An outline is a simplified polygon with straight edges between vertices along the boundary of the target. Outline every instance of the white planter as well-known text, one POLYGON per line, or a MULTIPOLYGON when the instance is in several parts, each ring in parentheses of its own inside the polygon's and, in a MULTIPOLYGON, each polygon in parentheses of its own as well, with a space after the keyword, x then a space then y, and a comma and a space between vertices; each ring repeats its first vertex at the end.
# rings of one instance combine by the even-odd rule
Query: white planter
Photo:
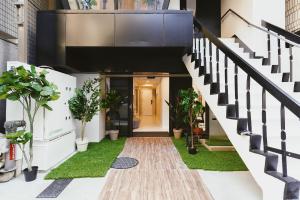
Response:
POLYGON ((119 131, 120 130, 110 130, 109 133, 111 141, 112 139, 113 141, 118 139, 119 131))
POLYGON ((77 149, 79 152, 83 152, 87 150, 88 144, 88 139, 86 138, 85 137, 82 141, 81 138, 77 138, 79 139, 76 139, 76 143, 77 149))
POLYGON ((184 130, 180 129, 173 129, 173 131, 175 139, 180 139, 182 135, 182 131, 184 130))

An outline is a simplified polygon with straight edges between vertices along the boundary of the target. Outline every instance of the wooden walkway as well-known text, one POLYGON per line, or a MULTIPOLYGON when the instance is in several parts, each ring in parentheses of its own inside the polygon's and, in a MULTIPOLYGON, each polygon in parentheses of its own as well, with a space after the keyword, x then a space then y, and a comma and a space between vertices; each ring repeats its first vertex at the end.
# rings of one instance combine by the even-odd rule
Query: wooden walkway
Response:
POLYGON ((171 138, 147 138, 139 137, 137 138, 128 138, 123 151, 120 156, 126 156, 135 158, 139 160, 139 164, 134 168, 123 170, 111 169, 107 178, 106 183, 100 195, 100 200, 211 200, 212 198, 205 186, 198 172, 193 170, 189 170, 183 162, 172 141, 171 138))

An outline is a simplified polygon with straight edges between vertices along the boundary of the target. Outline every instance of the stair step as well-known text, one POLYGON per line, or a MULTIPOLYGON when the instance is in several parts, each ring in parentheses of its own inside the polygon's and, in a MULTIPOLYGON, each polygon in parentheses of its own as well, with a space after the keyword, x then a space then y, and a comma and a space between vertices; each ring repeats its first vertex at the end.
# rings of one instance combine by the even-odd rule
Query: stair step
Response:
POLYGON ((283 73, 282 76, 282 82, 289 82, 290 78, 290 73, 283 73))
POLYGON ((262 63, 262 65, 270 65, 270 59, 267 58, 263 58, 262 63))
POLYGON ((196 69, 201 67, 201 63, 199 59, 197 59, 195 60, 195 64, 194 68, 196 69))
POLYGON ((215 95, 220 93, 220 89, 219 84, 220 83, 214 82, 212 84, 211 82, 210 89, 210 95, 215 95))
POLYGON ((235 104, 228 104, 226 107, 226 118, 228 119, 232 119, 237 120, 236 112, 236 108, 235 104))
POLYGON ((300 183, 297 179, 288 176, 284 177, 282 173, 274 171, 266 171, 266 175, 267 174, 276 178, 284 182, 285 183, 284 198, 286 200, 291 200, 296 199, 298 200, 299 198, 300 183))
POLYGON ((248 119, 246 118, 239 118, 237 124, 237 133, 241 135, 243 134, 247 134, 249 133, 248 128, 248 119))
POLYGON ((275 172, 277 171, 278 161, 278 155, 276 154, 271 153, 262 151, 263 150, 255 149, 251 149, 250 152, 255 153, 260 155, 265 156, 266 160, 265 158, 265 170, 264 170, 265 172, 270 171, 275 171, 275 172))
POLYGON ((218 98, 218 106, 227 106, 228 104, 228 98, 226 93, 219 93, 218 98))
POLYGON ((198 75, 199 77, 204 75, 205 73, 205 66, 201 66, 199 69, 199 74, 198 75))
POLYGON ((279 73, 279 66, 277 65, 272 65, 271 69, 271 73, 279 73))
POLYGON ((300 82, 294 82, 294 90, 292 91, 296 92, 300 92, 300 82))
POLYGON ((260 135, 255 134, 251 134, 250 137, 250 150, 260 150, 261 146, 262 136, 260 135))
POLYGON ((207 85, 211 83, 211 75, 209 74, 205 74, 204 77, 204 85, 207 85))
POLYGON ((191 56, 191 62, 194 62, 197 58, 197 53, 192 53, 191 56))

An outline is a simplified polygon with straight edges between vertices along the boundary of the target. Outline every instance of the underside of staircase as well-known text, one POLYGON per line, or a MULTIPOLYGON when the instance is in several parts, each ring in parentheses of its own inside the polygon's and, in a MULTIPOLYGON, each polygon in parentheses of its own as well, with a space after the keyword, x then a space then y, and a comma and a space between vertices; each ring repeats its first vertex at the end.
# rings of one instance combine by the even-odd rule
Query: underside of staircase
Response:
POLYGON ((264 199, 299 199, 300 178, 299 171, 293 168, 298 164, 300 157, 299 153, 300 149, 297 144, 300 140, 300 135, 297 133, 300 128, 299 116, 300 106, 298 95, 298 82, 291 81, 290 77, 290 73, 279 70, 281 66, 271 64, 270 59, 259 56, 253 51, 240 39, 236 36, 230 39, 219 39, 211 33, 203 26, 199 20, 195 19, 194 44, 193 49, 182 58, 189 72, 193 79, 194 85, 201 93, 209 106, 255 179, 262 189, 264 197, 264 199))

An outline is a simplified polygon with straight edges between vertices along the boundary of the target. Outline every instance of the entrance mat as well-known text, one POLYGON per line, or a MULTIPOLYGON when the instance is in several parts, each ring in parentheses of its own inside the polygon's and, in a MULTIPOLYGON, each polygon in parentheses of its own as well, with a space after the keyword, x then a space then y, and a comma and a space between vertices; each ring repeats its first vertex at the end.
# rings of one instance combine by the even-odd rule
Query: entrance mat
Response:
POLYGON ((134 167, 137 165, 138 165, 138 160, 134 159, 135 158, 125 157, 120 157, 116 159, 112 165, 111 168, 118 169, 126 169, 134 167))
POLYGON ((57 198, 61 193, 69 184, 73 179, 59 179, 61 180, 56 180, 51 183, 43 192, 39 194, 36 198, 57 198))

